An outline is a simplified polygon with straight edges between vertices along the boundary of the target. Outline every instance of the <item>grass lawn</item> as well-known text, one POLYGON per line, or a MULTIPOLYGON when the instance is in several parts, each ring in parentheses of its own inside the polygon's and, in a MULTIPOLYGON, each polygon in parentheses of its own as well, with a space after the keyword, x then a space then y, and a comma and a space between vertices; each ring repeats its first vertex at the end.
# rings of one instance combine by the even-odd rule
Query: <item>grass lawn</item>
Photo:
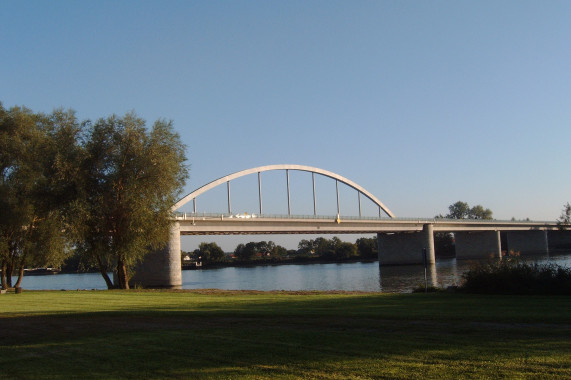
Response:
POLYGON ((241 292, 205 291, 44 291, 0 295, 0 378, 5 379, 77 379, 246 378, 331 378, 335 379, 404 378, 571 378, 571 297, 527 296, 482 296, 444 293, 422 294, 406 294, 302 292, 241 292))

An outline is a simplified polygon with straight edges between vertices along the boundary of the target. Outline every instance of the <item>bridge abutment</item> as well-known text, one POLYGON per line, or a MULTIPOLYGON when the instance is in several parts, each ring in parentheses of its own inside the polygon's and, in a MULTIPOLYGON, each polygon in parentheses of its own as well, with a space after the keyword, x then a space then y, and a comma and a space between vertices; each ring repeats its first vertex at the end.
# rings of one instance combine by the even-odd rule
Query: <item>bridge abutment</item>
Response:
POLYGON ((377 237, 379 256, 379 265, 395 265, 418 264, 423 264, 423 249, 426 249, 427 255, 427 264, 435 264, 435 256, 433 230, 432 224, 425 224, 422 231, 418 232, 396 233, 388 234, 378 233, 377 237))
POLYGON ((454 232, 455 241, 456 259, 471 259, 496 258, 501 258, 501 240, 499 231, 480 231, 476 232, 454 232))
POLYGON ((539 230, 533 231, 507 231, 507 246, 509 251, 518 252, 523 255, 528 254, 543 254, 548 253, 548 246, 547 231, 539 230))
POLYGON ((164 248, 148 253, 140 264, 136 268, 135 273, 130 282, 134 285, 140 285, 146 288, 167 288, 176 289, 182 287, 181 241, 180 236, 180 225, 177 221, 171 224, 169 241, 164 248))

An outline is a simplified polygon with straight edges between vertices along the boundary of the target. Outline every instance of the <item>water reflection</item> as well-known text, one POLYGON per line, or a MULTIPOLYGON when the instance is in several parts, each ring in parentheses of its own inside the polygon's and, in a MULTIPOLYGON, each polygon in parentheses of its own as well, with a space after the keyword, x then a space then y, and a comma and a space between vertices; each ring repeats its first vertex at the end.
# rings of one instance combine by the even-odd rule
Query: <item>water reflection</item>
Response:
MULTIPOLYGON (((378 262, 368 263, 287 265, 242 268, 227 268, 215 270, 196 270, 183 272, 183 288, 192 289, 201 288, 271 290, 348 290, 398 292, 410 292, 415 288, 424 286, 424 266, 420 265, 392 266, 379 267, 378 262)), ((459 260, 453 259, 438 259, 435 265, 428 266, 427 271, 428 285, 444 288, 461 284, 462 274, 478 262, 471 260, 459 260)), ((571 267, 571 253, 551 257, 547 255, 524 258, 528 261, 540 263, 548 262, 571 267)))
MULTIPOLYGON (((226 268, 205 270, 201 269, 182 271, 183 289, 201 289, 208 288, 234 290, 346 290, 396 292, 409 292, 418 287, 424 287, 424 265, 390 266, 379 267, 378 262, 364 263, 288 265, 226 268)), ((78 289, 107 289, 99 273, 87 273, 85 274, 65 274, 24 277, 23 288, 32 290, 53 289, 73 290, 78 289)), ((460 285, 463 275, 476 261, 449 259, 438 259, 436 263, 427 268, 428 285, 445 288, 452 285, 460 285)), ((571 267, 571 253, 557 255, 545 255, 525 258, 526 261, 541 263, 552 263, 571 267)))

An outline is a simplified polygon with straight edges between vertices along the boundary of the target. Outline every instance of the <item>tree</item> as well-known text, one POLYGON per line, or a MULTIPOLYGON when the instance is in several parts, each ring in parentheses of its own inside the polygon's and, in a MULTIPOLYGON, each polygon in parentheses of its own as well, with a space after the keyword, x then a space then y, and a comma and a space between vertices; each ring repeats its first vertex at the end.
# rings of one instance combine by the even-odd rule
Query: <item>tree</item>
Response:
POLYGON ((434 239, 435 255, 440 257, 441 256, 446 256, 446 257, 455 255, 455 244, 454 235, 449 232, 435 232, 434 235, 434 239))
POLYGON ((77 163, 81 155, 78 141, 81 128, 72 111, 55 110, 51 115, 36 114, 26 108, 14 107, 6 111, 0 103, 0 206, 2 210, 0 218, 0 260, 2 267, 2 288, 12 287, 12 275, 18 269, 18 279, 15 286, 19 287, 23 279, 24 269, 30 266, 59 266, 69 254, 68 243, 71 236, 75 231, 73 221, 78 189, 77 163))
POLYGON ((358 255, 357 246, 356 244, 348 242, 341 242, 336 246, 335 253, 335 257, 339 259, 354 257, 358 255))
POLYGON ((449 214, 445 216, 447 217, 445 218, 456 219, 464 219, 468 217, 470 210, 469 205, 465 202, 464 202, 459 201, 449 206, 449 214))
POLYGON ((276 246, 274 242, 272 241, 262 241, 257 243, 256 252, 265 255, 271 255, 274 250, 276 246))
POLYGON ((492 211, 489 209, 484 209, 482 205, 477 205, 471 208, 466 202, 459 201, 449 206, 449 214, 446 215, 446 218, 453 219, 492 219, 492 211))
POLYGON ((321 237, 315 238, 315 244, 316 248, 315 252, 317 256, 328 258, 336 258, 336 253, 337 247, 342 243, 340 239, 335 236, 331 240, 321 237))
POLYGON ((257 248, 257 244, 254 242, 250 242, 246 244, 241 243, 237 246, 234 252, 235 255, 238 259, 246 261, 247 260, 251 260, 258 252, 257 248))
POLYGON ((492 211, 489 209, 484 209, 482 205, 477 205, 473 207, 470 210, 468 217, 470 219, 476 219, 491 220, 492 218, 492 211))
MULTIPOLYGON (((319 237, 314 240, 302 240, 299 244, 297 254, 302 255, 314 255, 318 257, 328 258, 332 259, 353 257, 359 255, 357 244, 353 243, 342 242, 338 237, 333 237, 332 239, 328 239, 321 237, 319 237)), ((373 244, 376 248, 376 244, 373 239, 362 238, 358 240, 361 244, 362 247, 369 247, 362 249, 372 252, 376 255, 377 250, 370 245, 373 244), (372 244, 369 240, 373 241, 372 244)))
POLYGON ((271 252, 271 256, 273 257, 280 258, 284 257, 288 255, 288 252, 286 248, 280 245, 275 245, 271 252))
POLYGON ((127 288, 131 270, 151 249, 157 249, 167 243, 172 215, 170 209, 177 199, 188 175, 184 146, 177 133, 173 131, 172 122, 157 120, 150 131, 146 130, 145 121, 130 113, 122 117, 113 116, 88 124, 84 144, 86 157, 83 163, 83 173, 85 181, 85 191, 83 197, 83 235, 76 245, 87 257, 96 262, 108 288, 127 288), (107 273, 113 269, 117 280, 114 284, 107 273))
POLYGON ((560 216, 557 222, 558 225, 560 230, 566 230, 571 224, 571 206, 569 202, 567 202, 564 206, 564 207, 560 216))
POLYGON ((303 239, 298 243, 298 247, 297 254, 307 256, 312 255, 315 253, 316 249, 316 245, 314 240, 312 239, 309 240, 303 239))
POLYGON ((358 252, 361 257, 368 258, 378 258, 378 246, 376 238, 367 238, 363 237, 356 240, 356 244, 358 252))
POLYGON ((224 261, 225 257, 226 257, 222 248, 218 246, 215 242, 209 243, 201 242, 199 248, 194 251, 194 253, 203 263, 208 264, 216 263, 224 261))

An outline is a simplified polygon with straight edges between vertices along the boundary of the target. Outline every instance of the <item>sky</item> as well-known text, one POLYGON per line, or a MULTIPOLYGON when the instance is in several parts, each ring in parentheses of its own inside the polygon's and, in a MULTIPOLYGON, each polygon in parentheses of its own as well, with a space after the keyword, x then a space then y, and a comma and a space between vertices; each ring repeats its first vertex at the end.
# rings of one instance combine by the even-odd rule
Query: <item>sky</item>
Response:
MULTIPOLYGON (((321 168, 344 176, 371 192, 399 217, 431 217, 448 212, 448 206, 459 200, 492 209, 495 219, 555 220, 571 197, 570 158, 571 120, 571 1, 492 1, 143 1, 5 1, 0 2, 0 99, 5 108, 21 104, 37 112, 50 112, 57 108, 72 108, 81 121, 134 111, 150 125, 159 118, 171 120, 186 146, 190 175, 183 194, 230 173, 269 164, 296 164, 321 168)), ((264 213, 287 213, 284 173, 270 172, 263 174, 264 213)), ((257 213, 257 178, 251 176, 232 182, 232 212, 257 213)), ((311 175, 290 172, 293 214, 312 214, 311 175)), ((335 183, 321 178, 317 179, 319 214, 335 215, 335 183)), ((217 189, 197 200, 198 212, 224 212, 227 208, 226 189, 217 189)), ((341 188, 342 211, 355 214, 356 193, 341 188)), ((224 239, 225 249, 231 249, 229 237, 224 239)), ((183 239, 183 248, 196 243, 183 239)))

